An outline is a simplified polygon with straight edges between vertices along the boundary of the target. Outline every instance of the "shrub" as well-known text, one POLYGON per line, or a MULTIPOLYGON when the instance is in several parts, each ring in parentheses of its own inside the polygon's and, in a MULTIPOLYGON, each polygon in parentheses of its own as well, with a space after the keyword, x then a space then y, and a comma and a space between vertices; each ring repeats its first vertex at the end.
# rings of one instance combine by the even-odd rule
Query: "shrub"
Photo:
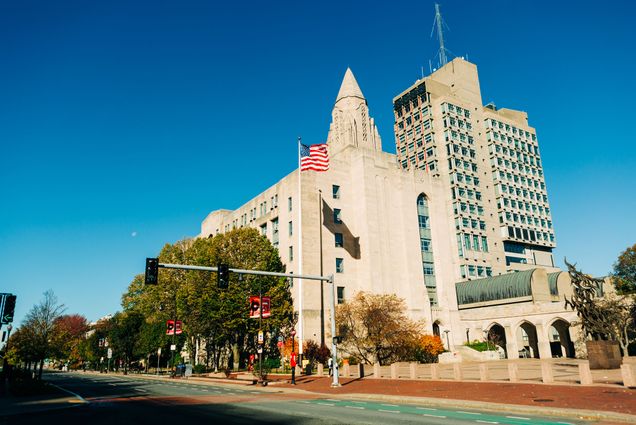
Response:
POLYGON ((207 372, 207 369, 205 365, 203 364, 198 364, 193 367, 193 373, 196 374, 202 374, 207 372))
POLYGON ((436 335, 422 335, 418 340, 415 349, 415 359, 422 363, 437 363, 439 354, 445 351, 443 344, 440 337, 436 335))

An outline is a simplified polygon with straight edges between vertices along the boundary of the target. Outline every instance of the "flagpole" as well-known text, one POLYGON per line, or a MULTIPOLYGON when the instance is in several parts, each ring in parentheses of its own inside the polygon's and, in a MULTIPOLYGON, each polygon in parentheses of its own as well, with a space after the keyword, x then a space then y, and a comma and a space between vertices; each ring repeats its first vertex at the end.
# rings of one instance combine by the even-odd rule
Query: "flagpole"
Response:
MULTIPOLYGON (((298 261, 298 274, 302 275, 303 271, 302 252, 303 252, 302 245, 302 211, 301 170, 301 156, 300 152, 301 144, 301 137, 298 137, 298 253, 297 257, 298 261)), ((304 324, 303 315, 303 280, 299 278, 298 281, 298 308, 299 314, 298 318, 299 354, 303 353, 304 324)))

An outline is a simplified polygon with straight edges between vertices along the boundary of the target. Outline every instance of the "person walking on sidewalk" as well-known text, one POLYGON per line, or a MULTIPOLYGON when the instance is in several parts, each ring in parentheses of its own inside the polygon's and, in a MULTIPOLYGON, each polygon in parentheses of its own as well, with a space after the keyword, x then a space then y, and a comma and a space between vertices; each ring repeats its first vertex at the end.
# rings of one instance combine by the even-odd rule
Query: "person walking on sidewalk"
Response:
POLYGON ((297 353, 293 352, 292 351, 290 360, 291 372, 291 383, 292 385, 296 385, 295 378, 295 369, 297 365, 296 354, 297 353))
POLYGON ((328 363, 328 375, 331 377, 333 373, 333 359, 330 357, 329 356, 328 363))

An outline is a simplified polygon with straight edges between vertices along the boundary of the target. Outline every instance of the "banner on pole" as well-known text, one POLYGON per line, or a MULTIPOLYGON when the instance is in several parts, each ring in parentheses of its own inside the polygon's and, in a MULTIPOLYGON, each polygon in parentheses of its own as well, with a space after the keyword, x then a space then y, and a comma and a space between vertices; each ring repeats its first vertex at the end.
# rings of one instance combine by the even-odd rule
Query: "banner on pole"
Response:
MULTIPOLYGON (((250 296, 250 318, 258 319, 260 316, 260 310, 259 312, 260 304, 260 296, 250 296)), ((263 302, 262 311, 262 317, 267 318, 271 316, 270 305, 270 297, 262 297, 262 304, 263 302)))
MULTIPOLYGON (((175 332, 175 321, 173 320, 168 320, 167 322, 167 326, 166 335, 173 335, 175 332)), ((182 333, 182 321, 176 321, 176 334, 178 335, 182 333)))

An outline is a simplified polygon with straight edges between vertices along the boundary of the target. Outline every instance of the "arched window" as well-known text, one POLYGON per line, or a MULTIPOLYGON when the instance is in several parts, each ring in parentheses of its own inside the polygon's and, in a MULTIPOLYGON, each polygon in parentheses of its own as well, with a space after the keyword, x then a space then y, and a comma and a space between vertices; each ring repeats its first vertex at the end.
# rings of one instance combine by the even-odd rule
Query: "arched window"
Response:
POLYGON ((431 305, 438 305, 437 296, 435 274, 433 255, 433 249, 431 237, 429 210, 428 207, 428 200, 424 194, 420 194, 417 199, 418 224, 422 259, 422 265, 424 281, 431 305))

